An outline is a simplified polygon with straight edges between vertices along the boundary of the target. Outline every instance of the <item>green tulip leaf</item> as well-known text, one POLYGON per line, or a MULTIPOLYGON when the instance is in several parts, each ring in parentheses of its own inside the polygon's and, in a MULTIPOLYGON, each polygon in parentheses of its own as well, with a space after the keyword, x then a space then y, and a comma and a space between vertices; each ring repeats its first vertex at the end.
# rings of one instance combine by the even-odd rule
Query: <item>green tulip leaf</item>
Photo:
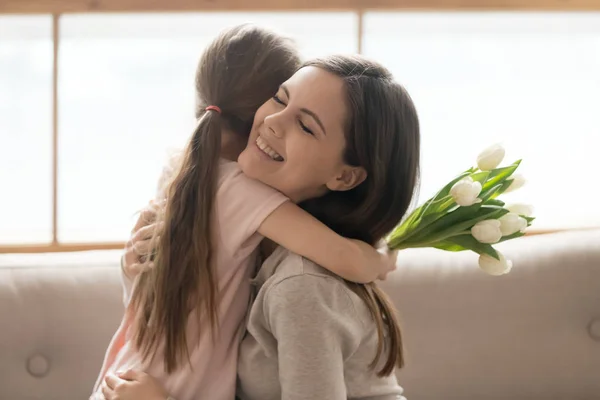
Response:
POLYGON ((414 242, 418 243, 423 242, 437 242, 453 236, 459 235, 469 230, 478 222, 489 219, 498 219, 509 211, 498 206, 484 205, 477 204, 469 207, 463 207, 451 213, 447 214, 434 223, 429 226, 418 234, 410 239, 407 243, 414 242))
POLYGON ((483 192, 503 182, 514 173, 520 164, 522 160, 516 160, 512 165, 505 167, 497 168, 490 171, 488 179, 483 186, 483 192))
POLYGON ((433 245, 434 248, 446 251, 457 252, 468 250, 470 250, 460 245, 446 241, 443 241, 439 242, 434 247, 433 245))
POLYGON ((484 205, 492 205, 502 207, 504 207, 505 203, 503 201, 496 199, 489 199, 483 202, 484 205))
POLYGON ((490 174, 490 172, 488 171, 479 171, 481 172, 473 173, 470 175, 471 179, 475 182, 479 182, 482 184, 482 188, 483 186, 488 178, 488 177, 490 174))
POLYGON ((486 244, 478 242, 474 237, 469 234, 465 234, 447 239, 448 242, 462 247, 473 251, 478 254, 486 254, 498 260, 499 260, 498 254, 494 248, 490 244, 486 244))

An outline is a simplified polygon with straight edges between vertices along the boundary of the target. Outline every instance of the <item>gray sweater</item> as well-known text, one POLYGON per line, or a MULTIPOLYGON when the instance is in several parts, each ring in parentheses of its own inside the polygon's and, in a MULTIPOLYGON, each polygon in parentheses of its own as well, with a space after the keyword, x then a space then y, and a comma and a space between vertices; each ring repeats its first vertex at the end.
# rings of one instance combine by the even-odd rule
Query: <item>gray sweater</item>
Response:
POLYGON ((375 355, 377 343, 376 327, 364 302, 351 290, 341 278, 305 259, 282 248, 278 248, 264 263, 254 281, 258 293, 250 311, 246 335, 241 345, 238 366, 238 385, 237 396, 242 400, 343 400, 348 399, 377 400, 405 400, 394 376, 379 378, 376 373, 380 366, 374 370, 368 368, 375 355))

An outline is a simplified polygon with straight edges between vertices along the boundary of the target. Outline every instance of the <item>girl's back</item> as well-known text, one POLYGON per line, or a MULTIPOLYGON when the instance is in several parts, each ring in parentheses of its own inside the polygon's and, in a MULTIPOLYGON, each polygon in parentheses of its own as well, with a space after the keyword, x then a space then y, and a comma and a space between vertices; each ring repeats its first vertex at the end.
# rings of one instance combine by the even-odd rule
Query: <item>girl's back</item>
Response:
POLYGON ((247 138, 256 110, 276 92, 280 84, 292 75, 299 65, 299 59, 291 43, 269 31, 253 26, 243 25, 224 31, 208 47, 200 60, 196 77, 197 106, 196 115, 199 120, 166 191, 167 201, 163 218, 164 226, 156 240, 155 267, 136 278, 125 316, 107 351, 102 369, 94 391, 101 398, 100 384, 108 371, 114 372, 131 368, 140 368, 161 381, 173 396, 180 400, 204 398, 217 399, 231 399, 234 395, 238 346, 249 299, 250 273, 255 262, 254 253, 262 237, 255 232, 266 217, 288 199, 275 190, 243 175, 236 163, 221 158, 221 136, 226 133, 247 138))
POLYGON ((218 327, 214 341, 210 334, 210 320, 194 309, 187 323, 187 343, 189 360, 171 374, 166 374, 164 366, 164 346, 159 346, 152 360, 143 361, 132 339, 133 332, 130 320, 126 319, 115 336, 108 353, 114 353, 114 360, 106 360, 107 365, 101 376, 109 372, 131 369, 141 369, 159 380, 168 392, 179 400, 208 398, 213 399, 233 399, 237 364, 238 345, 245 328, 244 319, 249 303, 251 273, 256 259, 255 254, 262 237, 256 233, 259 224, 288 198, 271 188, 245 176, 234 162, 221 160, 219 166, 219 181, 216 199, 215 218, 218 231, 214 232, 215 254, 215 270, 219 284, 218 327))

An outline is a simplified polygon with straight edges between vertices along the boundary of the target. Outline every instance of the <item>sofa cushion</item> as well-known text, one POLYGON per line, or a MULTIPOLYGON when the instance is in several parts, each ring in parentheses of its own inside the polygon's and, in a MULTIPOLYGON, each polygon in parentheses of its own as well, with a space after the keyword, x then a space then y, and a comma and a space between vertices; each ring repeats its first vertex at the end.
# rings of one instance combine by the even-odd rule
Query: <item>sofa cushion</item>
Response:
POLYGON ((499 277, 489 276, 477 268, 477 255, 468 252, 451 254, 440 251, 420 249, 400 253, 398 270, 382 285, 396 304, 402 320, 407 356, 406 368, 398 372, 400 383, 405 387, 408 400, 461 399, 472 400, 540 399, 551 400, 600 399, 600 342, 597 338, 600 330, 600 230, 595 230, 533 236, 501 244, 496 247, 515 263, 511 273, 499 277))
MULTIPOLYGON (((515 262, 510 274, 499 277, 488 276, 477 268, 477 256, 469 253, 449 253, 427 249, 400 252, 398 269, 382 285, 399 309, 407 353, 407 366, 397 374, 409 400, 584 400, 600 398, 600 230, 534 236, 502 244, 497 247, 515 262)), ((104 352, 123 312, 118 266, 120 250, 78 253, 30 255, 0 255, 0 400, 54 400, 87 399, 100 368, 104 352)))
POLYGON ((42 399, 47 400, 88 399, 101 365, 104 352, 113 333, 117 328, 123 308, 118 270, 119 252, 100 251, 68 254, 1 255, 0 263, 0 400, 42 399))

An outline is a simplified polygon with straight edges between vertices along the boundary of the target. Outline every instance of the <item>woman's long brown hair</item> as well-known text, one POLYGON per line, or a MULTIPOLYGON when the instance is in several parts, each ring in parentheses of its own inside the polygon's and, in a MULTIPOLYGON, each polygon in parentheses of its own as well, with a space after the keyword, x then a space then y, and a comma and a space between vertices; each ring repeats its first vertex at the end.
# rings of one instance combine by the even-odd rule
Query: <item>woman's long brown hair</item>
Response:
POLYGON ((196 115, 198 122, 179 163, 178 169, 166 191, 167 201, 164 214, 158 217, 164 224, 152 241, 156 242, 155 267, 140 276, 134 288, 128 312, 133 319, 135 343, 145 360, 153 357, 161 345, 166 373, 172 373, 189 358, 186 330, 191 315, 208 318, 210 326, 200 333, 215 336, 218 320, 219 296, 217 274, 214 268, 213 213, 217 188, 222 129, 248 137, 256 110, 278 90, 279 85, 289 78, 299 67, 299 58, 291 42, 267 30, 249 25, 242 25, 222 32, 206 49, 199 63, 196 75, 197 108, 196 115), (206 111, 208 105, 218 106, 221 111, 206 111))
MULTIPOLYGON (((358 56, 331 56, 308 62, 304 65, 321 68, 343 79, 345 83, 346 101, 350 116, 346 126, 346 146, 344 154, 345 162, 351 165, 364 167, 367 172, 367 178, 362 184, 349 191, 328 192, 325 196, 304 202, 301 206, 342 236, 359 239, 374 245, 399 223, 410 205, 418 180, 420 153, 420 132, 418 116, 412 100, 404 88, 394 81, 390 72, 378 64, 358 56)), ((386 360, 377 372, 380 376, 392 374, 395 366, 402 367, 404 363, 403 343, 398 316, 390 299, 375 283, 364 285, 348 282, 349 287, 365 302, 376 325, 379 339, 376 354, 371 367, 376 368, 385 354, 386 360)))

